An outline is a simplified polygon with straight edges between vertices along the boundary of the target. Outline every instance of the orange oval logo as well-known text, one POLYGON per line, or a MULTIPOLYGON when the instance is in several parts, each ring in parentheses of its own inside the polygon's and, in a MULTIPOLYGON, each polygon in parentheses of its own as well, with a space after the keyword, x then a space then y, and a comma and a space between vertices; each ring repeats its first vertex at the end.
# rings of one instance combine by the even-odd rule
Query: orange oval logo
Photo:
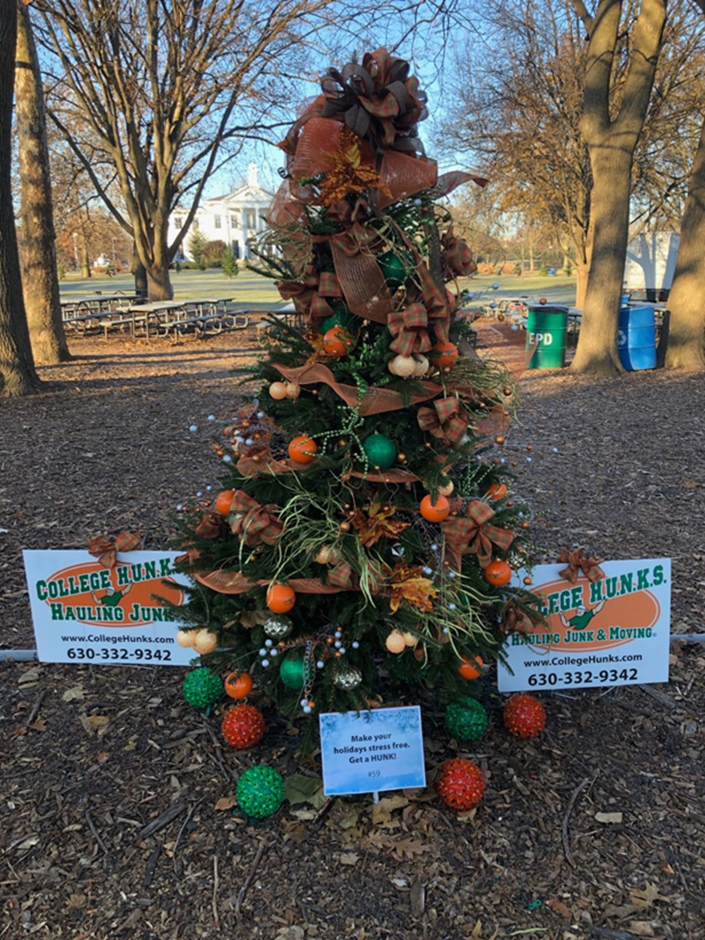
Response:
POLYGON ((119 562, 114 568, 105 568, 95 561, 69 566, 56 572, 44 581, 37 582, 38 597, 51 607, 52 620, 71 621, 108 628, 138 627, 157 622, 177 620, 172 610, 162 605, 157 598, 162 598, 172 604, 179 606, 184 603, 185 595, 180 585, 170 577, 169 561, 165 560, 129 564, 119 562))
POLYGON ((533 632, 525 635, 524 643, 538 650, 589 652, 620 646, 636 639, 649 638, 661 614, 661 606, 656 596, 649 589, 627 590, 619 577, 605 580, 603 589, 597 593, 598 600, 590 600, 596 595, 593 586, 584 578, 579 578, 575 585, 570 585, 563 578, 531 588, 544 600, 543 612, 547 623, 536 627, 533 632))

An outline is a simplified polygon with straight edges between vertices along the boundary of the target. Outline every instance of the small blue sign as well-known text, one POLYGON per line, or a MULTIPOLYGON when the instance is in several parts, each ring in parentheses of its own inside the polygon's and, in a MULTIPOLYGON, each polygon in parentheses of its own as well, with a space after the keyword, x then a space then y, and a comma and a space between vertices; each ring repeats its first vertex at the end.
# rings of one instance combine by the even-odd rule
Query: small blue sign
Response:
POLYGON ((326 713, 320 715, 321 748, 324 791, 326 795, 348 795, 408 788, 422 788, 426 785, 420 707, 415 706, 377 709, 362 712, 326 713))

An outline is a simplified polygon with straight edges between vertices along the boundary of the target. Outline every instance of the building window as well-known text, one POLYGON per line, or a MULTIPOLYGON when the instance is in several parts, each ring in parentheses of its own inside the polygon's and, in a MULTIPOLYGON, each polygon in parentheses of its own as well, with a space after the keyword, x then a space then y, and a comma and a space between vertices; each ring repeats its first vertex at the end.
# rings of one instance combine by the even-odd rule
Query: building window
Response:
POLYGON ((248 229, 254 229, 256 226, 256 215, 255 210, 245 210, 245 224, 248 229))
POLYGON ((239 228, 239 220, 237 216, 233 215, 232 215, 230 219, 230 224, 232 229, 236 229, 239 228))
POLYGON ((178 216, 173 219, 175 227, 180 228, 182 227, 183 223, 183 218, 178 216))
POLYGON ((220 229, 221 227, 221 216, 217 213, 214 217, 214 225, 215 229, 220 229))

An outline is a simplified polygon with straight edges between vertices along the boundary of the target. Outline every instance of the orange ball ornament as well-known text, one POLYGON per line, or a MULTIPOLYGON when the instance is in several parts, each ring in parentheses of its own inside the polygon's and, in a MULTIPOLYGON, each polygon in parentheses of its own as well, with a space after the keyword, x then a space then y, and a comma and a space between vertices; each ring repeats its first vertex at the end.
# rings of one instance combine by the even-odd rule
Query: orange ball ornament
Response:
POLYGON ((267 592, 266 599, 267 607, 274 612, 279 613, 288 613, 293 607, 295 603, 296 597, 294 590, 287 585, 276 583, 270 586, 267 592))
POLYGON ((288 446, 288 453, 290 458, 295 462, 302 465, 310 464, 314 460, 318 449, 314 440, 307 435, 300 435, 293 439, 288 446))
POLYGON ((512 568, 504 561, 496 559, 489 563, 483 572, 486 581, 494 586, 504 586, 511 580, 512 574, 512 568))
POLYGON ((336 326, 327 331, 324 335, 322 346, 326 354, 332 358, 341 358, 346 355, 354 346, 354 339, 345 329, 340 326, 336 326))
POLYGON ((249 673, 232 671, 226 678, 224 684, 225 691, 228 696, 234 699, 244 698, 250 693, 253 687, 253 681, 249 673))
POLYGON ((420 511, 423 518, 430 522, 439 522, 446 518, 450 512, 450 504, 448 500, 445 496, 439 494, 435 503, 433 502, 430 493, 422 499, 420 505, 420 511))
POLYGON ((503 712, 503 719, 505 725, 512 735, 526 740, 536 737, 544 729, 546 721, 546 712, 541 702, 533 696, 526 694, 518 694, 511 697, 504 707, 503 712))
POLYGON ((461 658, 461 664, 458 669, 458 673, 466 680, 474 680, 478 678, 482 675, 483 660, 478 654, 472 658, 463 655, 461 658))
POLYGON ((502 498, 507 495, 508 489, 506 485, 497 481, 493 481, 488 488, 486 494, 490 500, 497 500, 502 498))
POLYGON ((220 492, 215 499, 215 508, 218 513, 224 516, 228 515, 235 493, 233 489, 220 492))
POLYGON ((429 353, 429 358, 433 366, 442 368, 452 365, 457 359, 459 355, 458 349, 451 341, 439 341, 434 345, 429 353))
POLYGON ((453 809, 461 812, 468 811, 476 807, 481 803, 485 789, 485 778, 478 765, 466 758, 453 758, 446 761, 440 768, 435 784, 436 790, 440 799, 448 806, 453 809))

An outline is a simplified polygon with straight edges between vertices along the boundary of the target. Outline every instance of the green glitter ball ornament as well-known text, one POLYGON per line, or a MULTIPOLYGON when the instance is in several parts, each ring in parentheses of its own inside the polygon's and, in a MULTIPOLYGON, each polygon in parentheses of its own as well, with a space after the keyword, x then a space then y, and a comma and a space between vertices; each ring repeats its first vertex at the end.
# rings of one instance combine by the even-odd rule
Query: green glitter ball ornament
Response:
POLYGON ((323 319, 318 326, 318 329, 321 334, 325 334, 329 330, 337 326, 341 326, 351 331, 356 317, 342 304, 337 304, 333 306, 333 314, 323 319))
POLYGON ((223 683, 220 677, 214 674, 206 667, 201 667, 190 672, 186 677, 183 684, 183 695, 186 702, 197 709, 206 709, 211 707, 220 700, 223 690, 223 683))
POLYGON ((290 688, 298 690, 303 688, 307 680, 311 680, 312 670, 310 665, 306 668, 303 656, 294 654, 286 657, 281 661, 280 670, 280 677, 283 683, 290 688))
POLYGON ((238 805, 247 816, 256 819, 263 819, 277 812, 285 799, 285 785, 281 774, 272 768, 264 765, 259 765, 250 768, 243 772, 237 784, 236 793, 238 805))
POLYGON ((462 698, 448 705, 445 715, 445 726, 451 736, 459 741, 471 741, 479 739, 487 729, 488 721, 487 713, 481 703, 473 698, 462 698))
POLYGON ((363 443, 363 449, 368 459, 373 466, 382 470, 388 469, 395 462, 397 455, 397 446, 393 441, 384 435, 379 433, 370 435, 363 443))
POLYGON ((403 285, 406 281, 410 272, 413 267, 413 261, 410 255, 405 252, 398 253, 390 251, 379 256, 377 260, 381 271, 390 290, 394 291, 403 285))

